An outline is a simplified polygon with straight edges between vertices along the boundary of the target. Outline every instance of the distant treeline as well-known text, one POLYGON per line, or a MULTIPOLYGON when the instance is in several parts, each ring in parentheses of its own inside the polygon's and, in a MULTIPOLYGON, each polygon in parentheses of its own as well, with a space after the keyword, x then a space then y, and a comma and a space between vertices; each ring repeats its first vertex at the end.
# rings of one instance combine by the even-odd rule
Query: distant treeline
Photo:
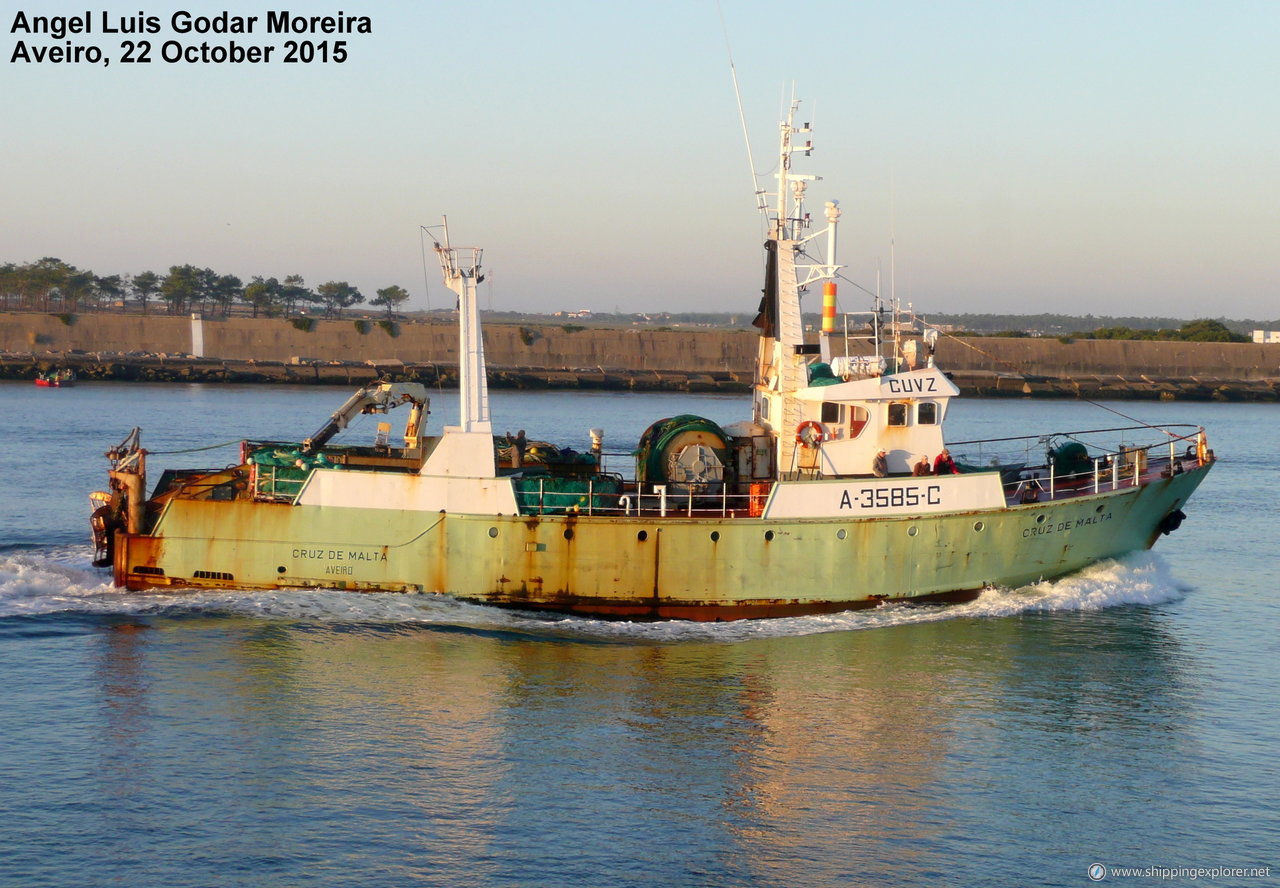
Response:
MULTIPOLYGON (((952 314, 930 313, 925 316, 928 322, 964 335, 1033 336, 1115 339, 1188 339, 1192 341, 1245 341, 1250 332, 1257 329, 1280 330, 1280 319, 1267 321, 1222 318, 1189 320, 1184 318, 1042 314, 1026 315, 1004 314, 952 314), (1212 339, 1221 333, 1219 328, 1243 336, 1244 340, 1212 339)), ((642 324, 675 327, 699 327, 751 330, 754 312, 672 312, 628 313, 593 312, 586 316, 574 312, 574 322, 579 325, 606 327, 642 324)), ((511 323, 562 323, 566 315, 493 311, 485 311, 486 319, 511 323)), ((819 313, 804 313, 803 324, 815 330, 822 322, 819 313)))
MULTIPOLYGON (((1016 331, 1031 335, 1056 336, 1068 335, 1083 338, 1117 338, 1124 339, 1157 338, 1176 339, 1184 337, 1173 335, 1163 337, 1146 335, 1155 331, 1165 331, 1171 334, 1181 331, 1190 319, 1165 317, 1142 317, 1046 314, 1021 315, 1013 314, 950 314, 930 313, 927 319, 932 323, 952 326, 959 330, 993 335, 1016 331), (1114 335, 1105 335, 1111 330, 1114 335)), ((1246 334, 1257 329, 1280 329, 1280 320, 1231 319, 1220 317, 1213 320, 1232 332, 1246 334)))
MULTIPOLYGON (((1179 329, 1136 329, 1126 326, 1103 327, 1055 337, 1064 341, 1072 339, 1173 341, 1204 342, 1250 342, 1252 337, 1231 331, 1223 322, 1213 319, 1199 319, 1184 323, 1179 329)), ((1023 330, 1005 330, 992 333, 971 331, 964 331, 952 334, 959 336, 989 336, 1013 338, 1031 338, 1034 334, 1023 330)))
MULTIPOLYGON (((345 281, 329 281, 310 289, 299 274, 282 278, 254 276, 247 285, 238 277, 191 265, 171 266, 166 274, 147 271, 136 274, 100 276, 51 257, 28 263, 0 265, 0 309, 57 312, 130 310, 148 312, 153 306, 172 315, 201 310, 207 317, 235 313, 275 317, 318 311, 335 318, 344 310, 361 303, 385 309, 390 318, 409 299, 409 293, 397 284, 379 290, 366 304, 364 294, 345 281)), ((1215 318, 1192 321, 1183 318, 1106 316, 1053 314, 927 313, 927 321, 961 334, 1119 339, 1189 339, 1193 341, 1233 341, 1221 333, 1248 335, 1254 329, 1280 330, 1280 319, 1267 320, 1215 318)), ((571 319, 574 327, 694 327, 750 330, 754 312, 587 312, 527 313, 508 311, 485 311, 485 319, 493 322, 562 324, 571 319)), ((818 313, 805 313, 803 324, 815 329, 822 323, 818 313)), ((445 309, 427 315, 450 315, 445 309)))
MULTIPOLYGON (((0 308, 52 312, 100 311, 123 310, 132 304, 145 314, 154 302, 172 315, 197 310, 209 316, 229 315, 236 306, 255 316, 289 316, 305 306, 320 308, 326 316, 339 317, 343 309, 365 302, 365 295, 345 281, 329 281, 310 289, 300 275, 288 275, 282 280, 255 276, 247 285, 234 275, 221 275, 209 268, 198 268, 192 265, 171 266, 164 275, 149 270, 137 274, 101 276, 49 256, 32 263, 0 265, 0 308)), ((367 304, 386 308, 389 317, 410 295, 398 285, 377 290, 377 295, 367 304)))

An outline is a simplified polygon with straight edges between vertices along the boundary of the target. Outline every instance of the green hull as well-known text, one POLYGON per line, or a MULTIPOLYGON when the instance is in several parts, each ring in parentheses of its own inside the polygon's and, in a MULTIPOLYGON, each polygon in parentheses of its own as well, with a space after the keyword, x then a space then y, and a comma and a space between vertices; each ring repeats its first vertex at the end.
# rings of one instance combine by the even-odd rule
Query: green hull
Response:
POLYGON ((1185 503, 1211 467, 1207 464, 1183 474, 1102 493, 991 510, 855 520, 631 516, 501 516, 253 502, 174 499, 168 503, 149 534, 117 534, 114 559, 117 583, 136 589, 171 585, 246 588, 327 588, 438 593, 487 604, 629 618, 728 619, 827 612, 893 601, 944 600, 974 595, 987 586, 1013 587, 1070 573, 1099 560, 1151 547, 1165 518, 1185 503))

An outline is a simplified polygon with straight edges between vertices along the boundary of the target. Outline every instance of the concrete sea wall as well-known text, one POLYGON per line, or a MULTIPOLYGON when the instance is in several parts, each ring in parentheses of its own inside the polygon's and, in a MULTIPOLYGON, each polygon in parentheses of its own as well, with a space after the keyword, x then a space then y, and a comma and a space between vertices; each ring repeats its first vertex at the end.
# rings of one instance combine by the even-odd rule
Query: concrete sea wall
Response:
MULTIPOLYGON (((29 378, 44 367, 70 365, 87 378, 242 382, 265 381, 352 384, 385 373, 438 385, 456 383, 457 339, 455 327, 446 323, 315 320, 307 330, 281 319, 203 320, 198 327, 204 356, 193 359, 193 322, 187 317, 93 314, 67 316, 17 312, 0 314, 0 377, 29 378)), ((989 396, 1280 399, 1280 344, 1206 343, 943 337, 938 346, 938 361, 968 393, 989 396)), ((712 330, 607 329, 490 324, 483 333, 493 385, 515 387, 658 388, 696 390, 746 390, 759 339, 751 332, 712 330)))
MULTIPOLYGON (((756 337, 750 333, 665 331, 649 329, 581 329, 552 326, 490 325, 483 330, 487 359, 493 366, 524 366, 550 368, 607 367, 630 370, 676 369, 694 371, 742 369, 753 362, 756 337)), ((296 356, 325 361, 362 361, 392 359, 407 363, 457 363, 457 331, 452 324, 399 322, 389 331, 375 320, 364 321, 359 330, 354 320, 314 320, 309 331, 281 319, 236 318, 202 321, 203 356, 234 360, 287 361, 296 356)), ((55 315, 35 313, 0 313, 0 350, 11 352, 137 352, 187 354, 193 351, 191 319, 184 317, 96 314, 74 315, 68 325, 55 315)))

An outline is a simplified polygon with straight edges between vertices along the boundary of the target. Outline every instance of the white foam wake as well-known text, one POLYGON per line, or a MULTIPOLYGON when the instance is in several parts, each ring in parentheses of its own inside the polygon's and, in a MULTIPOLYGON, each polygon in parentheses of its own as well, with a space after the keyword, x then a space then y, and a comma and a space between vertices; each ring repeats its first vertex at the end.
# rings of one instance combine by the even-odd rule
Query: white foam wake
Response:
POLYGON ((111 586, 109 573, 92 569, 86 547, 70 547, 19 551, 0 555, 0 616, 30 615, 94 609, 94 601, 101 599, 107 602, 107 609, 113 609, 117 591, 111 586))
POLYGON ((143 615, 223 614, 324 624, 340 623, 385 626, 436 625, 523 633, 550 637, 649 642, 706 641, 736 642, 752 639, 871 629, 951 619, 998 618, 1030 613, 1087 611, 1125 605, 1154 605, 1180 598, 1189 590, 1177 581, 1159 556, 1149 552, 1137 553, 1118 561, 1105 561, 1070 577, 1013 589, 989 589, 973 602, 961 605, 916 607, 898 605, 819 616, 713 623, 672 622, 634 623, 526 614, 459 602, 440 596, 350 593, 335 590, 267 591, 230 590, 132 593, 113 588, 108 572, 92 568, 86 546, 0 553, 0 617, 68 613, 143 615))
POLYGON ((895 605, 816 616, 741 621, 717 624, 681 622, 630 624, 580 619, 559 621, 562 627, 575 626, 577 634, 605 637, 627 637, 666 641, 700 640, 739 641, 752 639, 860 630, 966 618, 1000 618, 1030 613, 1088 611, 1126 605, 1154 605, 1182 598, 1190 588, 1175 579, 1163 559, 1151 552, 1140 552, 1121 559, 1102 562, 1068 577, 1013 589, 998 588, 984 591, 976 600, 965 604, 920 606, 895 605))

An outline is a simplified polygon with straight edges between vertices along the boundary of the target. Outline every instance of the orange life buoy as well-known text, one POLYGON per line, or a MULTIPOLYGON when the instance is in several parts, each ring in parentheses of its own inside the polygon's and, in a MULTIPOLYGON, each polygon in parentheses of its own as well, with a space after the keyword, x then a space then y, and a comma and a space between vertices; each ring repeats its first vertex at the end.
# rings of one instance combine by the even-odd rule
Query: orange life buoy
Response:
POLYGON ((810 420, 802 422, 797 428, 796 435, 796 443, 807 448, 815 448, 831 437, 827 428, 820 422, 810 420))

